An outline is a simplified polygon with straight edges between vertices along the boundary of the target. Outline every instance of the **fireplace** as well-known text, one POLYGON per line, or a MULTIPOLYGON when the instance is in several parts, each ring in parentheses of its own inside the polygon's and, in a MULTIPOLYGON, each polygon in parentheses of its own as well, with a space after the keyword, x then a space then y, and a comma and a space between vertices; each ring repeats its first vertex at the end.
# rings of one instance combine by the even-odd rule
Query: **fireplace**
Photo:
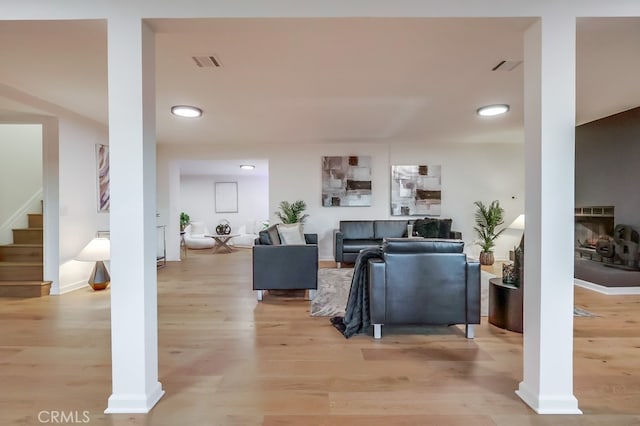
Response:
MULTIPOLYGON (((614 214, 614 206, 591 206, 587 207, 575 207, 575 231, 576 253, 582 256, 588 254, 590 258, 596 256, 596 250, 597 246, 603 247, 603 243, 613 240, 614 228, 615 223, 614 214)), ((593 259, 597 261, 602 259, 593 259)))

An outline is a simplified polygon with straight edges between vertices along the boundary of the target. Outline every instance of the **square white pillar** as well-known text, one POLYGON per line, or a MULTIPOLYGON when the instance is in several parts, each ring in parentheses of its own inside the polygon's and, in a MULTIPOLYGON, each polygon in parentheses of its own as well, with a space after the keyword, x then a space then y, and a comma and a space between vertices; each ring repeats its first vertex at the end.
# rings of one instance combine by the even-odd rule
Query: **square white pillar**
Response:
POLYGON ((527 30, 525 36, 525 196, 526 227, 525 231, 523 380, 516 393, 539 414, 580 414, 573 392, 573 251, 575 98, 575 16, 554 15, 544 16, 527 30))
POLYGON ((60 289, 60 190, 59 167, 59 124, 57 118, 44 118, 42 122, 43 166, 43 208, 44 230, 44 279, 52 281, 50 295, 60 295, 60 289))
POLYGON ((108 19, 108 76, 109 100, 111 278, 112 374, 113 392, 109 399, 106 413, 144 413, 149 411, 164 394, 158 376, 157 283, 156 256, 156 176, 154 34, 138 17, 123 17, 108 19))

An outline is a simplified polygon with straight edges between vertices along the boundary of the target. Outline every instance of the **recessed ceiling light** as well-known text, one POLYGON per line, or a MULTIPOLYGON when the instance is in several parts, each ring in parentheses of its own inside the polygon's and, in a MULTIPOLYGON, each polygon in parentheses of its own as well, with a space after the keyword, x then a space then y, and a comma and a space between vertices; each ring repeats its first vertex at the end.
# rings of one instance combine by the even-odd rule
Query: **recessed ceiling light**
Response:
POLYGON ((490 105, 481 107, 477 109, 477 114, 481 116, 494 116, 503 114, 509 111, 509 105, 503 104, 497 104, 495 105, 490 105))
POLYGON ((244 170, 251 170, 255 169, 255 167, 254 165, 244 164, 239 166, 241 167, 240 168, 244 170))
POLYGON ((177 105, 171 107, 171 113, 177 116, 189 118, 194 118, 202 116, 203 112, 201 109, 193 106, 183 105, 177 105))

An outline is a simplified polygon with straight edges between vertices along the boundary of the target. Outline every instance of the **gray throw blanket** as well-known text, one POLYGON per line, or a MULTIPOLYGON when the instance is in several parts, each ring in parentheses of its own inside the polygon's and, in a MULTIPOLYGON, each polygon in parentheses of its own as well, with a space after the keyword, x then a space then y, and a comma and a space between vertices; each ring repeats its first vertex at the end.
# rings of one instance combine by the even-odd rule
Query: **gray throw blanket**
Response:
POLYGON ((382 252, 380 248, 362 249, 357 258, 354 267, 354 271, 351 286, 344 317, 338 316, 330 318, 331 323, 347 338, 349 338, 356 334, 366 333, 370 325, 369 296, 368 267, 368 259, 382 259, 382 252))

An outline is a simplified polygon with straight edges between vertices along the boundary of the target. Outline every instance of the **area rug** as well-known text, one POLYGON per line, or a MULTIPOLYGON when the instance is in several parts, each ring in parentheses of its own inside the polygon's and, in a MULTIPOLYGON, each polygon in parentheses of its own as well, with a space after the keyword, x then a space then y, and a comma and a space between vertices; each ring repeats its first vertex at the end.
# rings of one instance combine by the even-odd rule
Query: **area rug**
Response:
POLYGON ((584 309, 574 306, 574 316, 585 317, 596 317, 597 315, 590 312, 584 309))
MULTIPOLYGON (((330 317, 338 315, 343 316, 349 294, 353 272, 353 268, 332 269, 324 268, 318 270, 318 288, 315 296, 311 303, 310 316, 325 316, 330 317)), ((496 276, 481 270, 481 316, 488 316, 488 293, 489 279, 496 276)))
POLYGON ((350 289, 353 272, 353 268, 329 269, 322 268, 318 270, 318 288, 316 294, 311 302, 310 312, 311 316, 323 316, 330 317, 339 315, 342 316, 345 314, 345 309, 350 289))

